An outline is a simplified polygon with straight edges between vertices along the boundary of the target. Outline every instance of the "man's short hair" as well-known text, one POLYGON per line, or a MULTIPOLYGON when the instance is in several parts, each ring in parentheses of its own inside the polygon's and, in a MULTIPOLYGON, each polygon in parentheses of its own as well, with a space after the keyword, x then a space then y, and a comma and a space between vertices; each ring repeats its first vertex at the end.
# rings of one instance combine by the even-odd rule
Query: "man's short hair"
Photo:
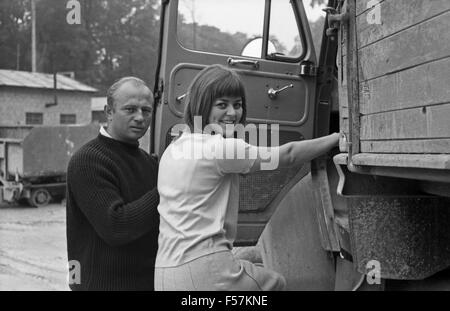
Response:
POLYGON ((120 78, 120 79, 113 83, 111 87, 108 89, 106 94, 107 100, 107 105, 111 107, 112 109, 114 106, 114 97, 117 90, 124 84, 128 82, 132 82, 135 86, 142 86, 146 87, 150 89, 146 83, 143 80, 136 77, 131 76, 127 76, 127 77, 120 78))

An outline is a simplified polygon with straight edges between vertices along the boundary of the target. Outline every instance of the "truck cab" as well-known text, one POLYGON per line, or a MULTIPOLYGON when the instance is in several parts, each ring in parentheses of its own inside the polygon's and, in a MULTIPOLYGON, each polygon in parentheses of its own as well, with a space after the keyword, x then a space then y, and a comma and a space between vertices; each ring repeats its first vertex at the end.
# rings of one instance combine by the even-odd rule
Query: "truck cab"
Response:
POLYGON ((280 145, 290 141, 315 138, 334 132, 343 132, 340 146, 325 156, 300 166, 260 172, 240 179, 240 207, 238 235, 234 246, 256 246, 265 265, 283 274, 291 290, 416 289, 426 282, 439 289, 450 287, 450 230, 448 224, 450 217, 450 127, 449 93, 430 86, 426 89, 426 78, 417 82, 430 95, 419 103, 401 103, 414 100, 403 93, 402 86, 414 91, 412 77, 416 70, 420 74, 428 74, 428 81, 437 77, 449 81, 449 71, 439 71, 439 65, 448 66, 448 42, 435 45, 438 51, 419 51, 417 55, 406 51, 403 58, 398 56, 404 45, 420 35, 409 34, 417 27, 431 30, 448 25, 448 1, 422 1, 427 10, 425 14, 409 8, 411 19, 401 25, 394 21, 394 15, 408 7, 408 1, 386 1, 373 5, 373 1, 329 0, 322 16, 309 15, 309 1, 291 0, 216 1, 212 0, 162 0, 161 5, 159 54, 154 88, 155 104, 151 135, 151 152, 161 155, 177 133, 172 131, 175 125, 183 123, 184 97, 191 80, 205 66, 218 63, 233 69, 243 78, 247 93, 247 121, 271 129, 267 145, 280 145), (427 133, 419 137, 410 124, 423 120, 427 133), (384 24, 370 23, 377 12, 385 16, 384 24), (386 96, 391 96, 390 100, 394 108, 385 107, 386 96))

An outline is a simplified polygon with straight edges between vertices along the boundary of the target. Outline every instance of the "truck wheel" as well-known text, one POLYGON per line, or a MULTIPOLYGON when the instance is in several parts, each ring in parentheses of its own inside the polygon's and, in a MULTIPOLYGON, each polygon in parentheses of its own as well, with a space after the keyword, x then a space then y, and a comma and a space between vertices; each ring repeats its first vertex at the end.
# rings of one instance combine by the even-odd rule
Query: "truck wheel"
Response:
POLYGON ((51 196, 47 189, 41 188, 39 188, 32 191, 31 194, 29 201, 30 205, 36 207, 42 207, 48 205, 51 199, 51 196))

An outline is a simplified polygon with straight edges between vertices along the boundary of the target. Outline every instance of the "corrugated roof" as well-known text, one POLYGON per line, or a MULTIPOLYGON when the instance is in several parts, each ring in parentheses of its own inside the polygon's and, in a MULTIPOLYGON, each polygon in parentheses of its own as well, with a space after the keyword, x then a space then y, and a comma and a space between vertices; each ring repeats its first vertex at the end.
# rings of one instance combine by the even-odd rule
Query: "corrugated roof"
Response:
MULTIPOLYGON (((53 74, 32 72, 21 71, 7 70, 0 69, 0 86, 6 86, 25 87, 34 88, 53 89, 53 74)), ((59 74, 57 76, 57 90, 77 91, 92 92, 97 92, 98 90, 66 76, 59 74)))

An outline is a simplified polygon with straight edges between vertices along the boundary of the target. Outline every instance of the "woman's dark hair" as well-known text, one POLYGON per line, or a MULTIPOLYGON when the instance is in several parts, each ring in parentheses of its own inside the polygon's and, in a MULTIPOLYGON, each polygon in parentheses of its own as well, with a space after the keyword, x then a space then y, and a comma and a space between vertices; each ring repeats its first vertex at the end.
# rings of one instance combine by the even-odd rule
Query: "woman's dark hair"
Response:
POLYGON ((241 97, 242 101, 242 108, 243 112, 239 123, 245 123, 247 110, 246 105, 246 100, 245 89, 242 80, 236 72, 221 65, 217 64, 206 67, 199 72, 191 83, 188 89, 185 100, 186 106, 184 116, 185 122, 193 132, 194 130, 194 116, 202 116, 202 128, 197 130, 202 131, 208 123, 209 117, 212 107, 214 101, 218 98, 226 96, 235 97, 241 97))

